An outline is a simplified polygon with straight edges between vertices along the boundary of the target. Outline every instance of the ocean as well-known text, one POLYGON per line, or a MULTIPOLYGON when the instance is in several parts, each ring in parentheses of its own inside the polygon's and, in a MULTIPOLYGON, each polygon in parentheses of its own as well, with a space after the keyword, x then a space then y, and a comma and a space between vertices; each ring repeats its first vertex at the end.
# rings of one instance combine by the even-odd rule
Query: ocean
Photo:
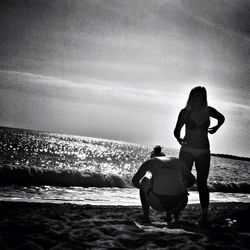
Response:
MULTIPOLYGON (((131 182, 132 177, 142 162, 149 158, 152 147, 141 145, 97 138, 52 133, 10 128, 0 127, 0 200, 34 202, 65 203, 100 205, 120 205, 127 206, 140 204, 138 189, 134 188, 131 182)), ((211 167, 208 182, 210 193, 210 200, 214 202, 250 202, 250 162, 237 159, 231 159, 212 156, 211 161, 211 167)), ((199 203, 197 190, 194 186, 189 192, 189 203, 199 203)), ((163 151, 167 156, 178 157, 178 150, 163 146, 163 151)), ((193 174, 196 175, 194 167, 193 174)))

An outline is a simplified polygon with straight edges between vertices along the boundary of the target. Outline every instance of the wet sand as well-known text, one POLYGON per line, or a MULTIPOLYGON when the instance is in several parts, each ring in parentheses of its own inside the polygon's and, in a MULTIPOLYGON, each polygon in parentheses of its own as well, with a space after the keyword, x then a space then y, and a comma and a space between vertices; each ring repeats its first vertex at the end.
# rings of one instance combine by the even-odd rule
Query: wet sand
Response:
POLYGON ((210 225, 206 227, 201 227, 197 225, 197 220, 200 210, 197 204, 188 205, 182 213, 179 224, 173 223, 167 224, 163 222, 164 218, 164 214, 151 210, 151 224, 143 223, 141 217, 141 208, 137 206, 101 206, 65 204, 33 203, 15 202, 0 202, 0 250, 11 249, 35 250, 46 249, 121 249, 230 249, 250 249, 250 203, 212 203, 210 206, 212 215, 210 225), (135 222, 139 222, 142 228, 137 227, 135 222))

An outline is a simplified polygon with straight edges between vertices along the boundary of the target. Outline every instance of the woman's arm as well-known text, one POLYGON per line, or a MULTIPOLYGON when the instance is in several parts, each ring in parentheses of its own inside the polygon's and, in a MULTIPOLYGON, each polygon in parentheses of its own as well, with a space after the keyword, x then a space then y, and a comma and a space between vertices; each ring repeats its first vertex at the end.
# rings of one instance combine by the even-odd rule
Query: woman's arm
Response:
POLYGON ((182 109, 179 114, 178 117, 176 125, 174 131, 174 135, 177 140, 181 145, 185 144, 184 140, 181 138, 180 137, 180 133, 182 128, 185 123, 184 114, 185 116, 185 111, 186 110, 182 109))
POLYGON ((224 115, 223 115, 218 111, 214 108, 213 107, 209 107, 209 115, 213 118, 217 119, 217 125, 208 129, 208 132, 211 134, 215 133, 223 123, 224 123, 225 119, 224 115))

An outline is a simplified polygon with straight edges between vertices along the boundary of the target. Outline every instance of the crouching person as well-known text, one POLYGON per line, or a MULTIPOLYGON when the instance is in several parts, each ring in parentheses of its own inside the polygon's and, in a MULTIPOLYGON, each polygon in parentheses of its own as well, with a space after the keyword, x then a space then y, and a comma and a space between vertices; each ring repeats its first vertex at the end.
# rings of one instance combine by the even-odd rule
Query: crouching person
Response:
POLYGON ((195 182, 195 178, 187 168, 183 162, 177 158, 172 157, 160 156, 151 153, 151 158, 143 163, 140 167, 137 172, 132 179, 132 184, 140 190, 140 196, 143 212, 143 216, 145 221, 150 221, 149 214, 149 208, 151 207, 155 210, 161 212, 166 212, 165 222, 171 222, 173 215, 176 222, 178 222, 179 214, 186 206, 188 201, 188 195, 187 188, 192 186, 195 182), (145 176, 147 172, 150 172, 152 177, 150 178, 145 176))

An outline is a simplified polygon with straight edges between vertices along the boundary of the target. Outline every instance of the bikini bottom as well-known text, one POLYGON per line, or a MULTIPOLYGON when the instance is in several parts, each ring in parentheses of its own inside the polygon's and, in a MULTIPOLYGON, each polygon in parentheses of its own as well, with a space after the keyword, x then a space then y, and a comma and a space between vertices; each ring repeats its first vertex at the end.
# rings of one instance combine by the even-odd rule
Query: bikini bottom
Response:
POLYGON ((181 151, 189 153, 195 158, 196 158, 204 154, 209 154, 210 152, 210 150, 208 149, 200 149, 184 146, 182 146, 181 149, 181 151))

